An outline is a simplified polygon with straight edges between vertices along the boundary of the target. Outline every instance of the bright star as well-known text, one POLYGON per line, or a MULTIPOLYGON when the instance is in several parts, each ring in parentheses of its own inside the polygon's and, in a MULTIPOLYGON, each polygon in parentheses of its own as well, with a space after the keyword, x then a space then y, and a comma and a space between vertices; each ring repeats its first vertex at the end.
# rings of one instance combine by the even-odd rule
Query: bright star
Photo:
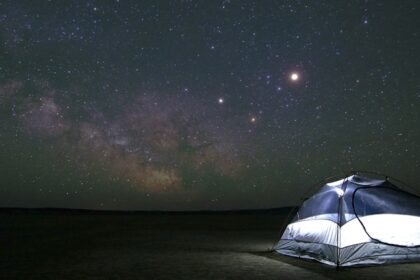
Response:
POLYGON ((290 79, 293 81, 297 81, 299 78, 299 77, 298 73, 293 73, 290 75, 290 79))
POLYGON ((224 103, 224 99, 223 98, 219 98, 218 101, 219 104, 223 104, 224 103))

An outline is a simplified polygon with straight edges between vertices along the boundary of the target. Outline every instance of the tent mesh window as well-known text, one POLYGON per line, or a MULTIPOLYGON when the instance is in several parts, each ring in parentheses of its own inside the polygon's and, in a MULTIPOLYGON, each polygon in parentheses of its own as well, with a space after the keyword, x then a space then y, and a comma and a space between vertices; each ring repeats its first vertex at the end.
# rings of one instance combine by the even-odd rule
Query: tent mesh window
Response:
POLYGON ((389 245, 405 247, 416 247, 420 246, 419 226, 418 222, 420 215, 420 198, 416 196, 396 188, 388 183, 380 187, 361 187, 356 189, 353 193, 352 207, 357 218, 362 225, 367 235, 372 239, 378 242, 389 245))

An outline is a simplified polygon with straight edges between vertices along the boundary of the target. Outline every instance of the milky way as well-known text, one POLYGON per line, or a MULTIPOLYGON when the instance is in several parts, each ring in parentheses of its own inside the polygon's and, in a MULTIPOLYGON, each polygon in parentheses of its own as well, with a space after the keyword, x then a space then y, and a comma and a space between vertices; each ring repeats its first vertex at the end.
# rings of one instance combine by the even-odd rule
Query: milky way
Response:
POLYGON ((0 165, 0 206, 17 207, 62 207, 116 209, 211 209, 276 207, 296 204, 313 184, 325 177, 355 170, 371 170, 399 178, 418 190, 419 146, 419 37, 415 22, 419 7, 417 1, 334 2, 244 1, 122 1, 77 1, 61 2, 5 1, 0 4, 0 165))

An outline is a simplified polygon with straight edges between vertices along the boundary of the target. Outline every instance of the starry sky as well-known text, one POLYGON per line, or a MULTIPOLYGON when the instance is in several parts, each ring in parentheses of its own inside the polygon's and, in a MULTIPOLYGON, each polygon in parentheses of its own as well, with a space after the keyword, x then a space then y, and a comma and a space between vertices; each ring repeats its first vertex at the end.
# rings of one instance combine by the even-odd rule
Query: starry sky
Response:
POLYGON ((313 185, 328 176, 344 174, 352 170, 371 170, 395 177, 419 190, 420 145, 420 66, 419 1, 235 1, 231 0, 205 1, 126 1, 122 0, 86 1, 11 1, 0 1, 0 207, 64 207, 98 209, 177 210, 261 208, 296 205, 313 185))

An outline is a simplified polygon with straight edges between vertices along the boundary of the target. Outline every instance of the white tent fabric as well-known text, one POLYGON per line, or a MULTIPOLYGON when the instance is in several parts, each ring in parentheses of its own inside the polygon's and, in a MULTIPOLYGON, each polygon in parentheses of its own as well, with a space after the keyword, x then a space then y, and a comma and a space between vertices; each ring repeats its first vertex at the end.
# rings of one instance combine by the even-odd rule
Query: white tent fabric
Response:
POLYGON ((280 254, 296 257, 315 260, 329 265, 340 266, 368 265, 395 262, 420 261, 420 198, 398 188, 388 180, 380 180, 353 175, 346 178, 326 184, 316 193, 303 203, 292 222, 287 226, 279 242, 274 248, 280 254))

